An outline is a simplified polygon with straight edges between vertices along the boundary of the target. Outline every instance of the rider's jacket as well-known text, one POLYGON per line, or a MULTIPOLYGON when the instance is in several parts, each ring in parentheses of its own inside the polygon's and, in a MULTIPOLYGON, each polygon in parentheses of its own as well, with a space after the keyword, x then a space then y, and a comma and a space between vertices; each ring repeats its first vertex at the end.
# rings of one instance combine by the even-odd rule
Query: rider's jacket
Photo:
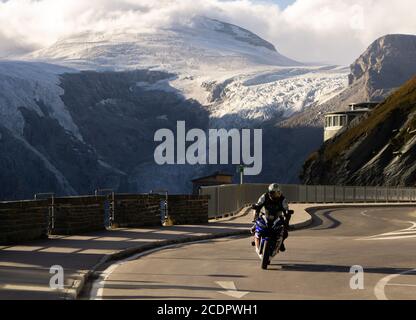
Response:
POLYGON ((260 197, 258 201, 255 205, 256 213, 257 218, 260 212, 263 207, 272 215, 278 216, 279 212, 290 210, 289 209, 288 203, 286 199, 283 195, 278 198, 274 199, 270 197, 269 193, 265 193, 260 197))

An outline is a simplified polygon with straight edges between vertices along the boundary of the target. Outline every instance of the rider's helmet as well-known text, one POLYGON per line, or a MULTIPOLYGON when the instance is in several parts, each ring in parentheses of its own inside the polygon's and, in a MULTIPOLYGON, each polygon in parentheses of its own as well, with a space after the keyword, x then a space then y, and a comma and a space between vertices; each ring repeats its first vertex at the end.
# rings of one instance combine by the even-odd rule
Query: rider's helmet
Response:
POLYGON ((275 184, 271 184, 268 189, 269 193, 269 195, 273 198, 279 198, 282 194, 280 186, 278 184, 274 183, 275 184))

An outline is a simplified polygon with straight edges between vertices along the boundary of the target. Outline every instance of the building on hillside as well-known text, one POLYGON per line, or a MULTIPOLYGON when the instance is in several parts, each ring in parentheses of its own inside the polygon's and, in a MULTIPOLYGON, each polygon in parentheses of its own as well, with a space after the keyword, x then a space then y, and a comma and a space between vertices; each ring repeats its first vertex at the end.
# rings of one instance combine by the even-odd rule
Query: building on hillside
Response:
POLYGON ((334 112, 326 114, 325 115, 324 143, 325 142, 331 139, 344 127, 348 125, 355 119, 360 116, 369 112, 381 102, 363 102, 361 103, 354 103, 349 105, 350 110, 346 111, 334 112))
POLYGON ((223 185, 232 184, 234 175, 228 173, 222 172, 216 172, 211 175, 199 178, 192 180, 193 186, 193 194, 199 194, 199 191, 201 187, 206 186, 212 186, 223 185))

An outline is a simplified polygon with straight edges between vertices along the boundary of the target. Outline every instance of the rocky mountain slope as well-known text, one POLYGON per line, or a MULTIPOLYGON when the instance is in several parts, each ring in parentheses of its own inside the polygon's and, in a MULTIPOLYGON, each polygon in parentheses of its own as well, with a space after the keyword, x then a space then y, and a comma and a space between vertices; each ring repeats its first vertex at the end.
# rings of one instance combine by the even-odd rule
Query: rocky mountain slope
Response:
MULTIPOLYGON (((168 181, 177 181, 179 176, 184 179, 184 184, 172 184, 171 192, 180 192, 198 169, 188 170, 184 167, 172 170, 163 166, 155 176, 143 178, 155 164, 153 158, 153 151, 156 145, 153 141, 154 132, 160 128, 176 129, 176 121, 185 120, 191 126, 206 128, 208 124, 208 112, 195 101, 182 99, 175 91, 151 90, 135 85, 141 82, 152 84, 169 78, 173 75, 166 73, 137 70, 121 72, 99 72, 91 71, 62 73, 58 75, 48 74, 51 79, 56 76, 56 83, 40 81, 34 75, 31 80, 18 78, 16 74, 6 75, 0 73, 0 88, 14 88, 6 91, 0 90, 1 104, 7 107, 2 110, 10 112, 9 121, 2 121, 0 128, 0 162, 2 170, 0 177, 2 184, 0 194, 3 199, 30 198, 37 192, 54 192, 61 195, 88 194, 99 188, 110 188, 122 192, 141 190, 148 191, 168 181), (10 94, 17 95, 16 100, 11 99, 10 94)), ((32 68, 44 77, 45 66, 37 67, 24 63, 25 68, 32 68)))
POLYGON ((192 178, 219 170, 235 171, 235 166, 158 166, 152 158, 157 145, 153 140, 155 131, 164 127, 175 131, 176 121, 185 120, 188 129, 195 128, 262 128, 264 132, 263 174, 249 180, 295 182, 304 157, 311 152, 320 140, 315 128, 277 129, 275 123, 308 106, 326 101, 347 87, 347 72, 339 67, 305 66, 280 54, 273 45, 243 28, 203 17, 196 17, 183 24, 139 33, 134 30, 114 30, 104 33, 83 33, 62 39, 52 46, 12 61, 0 61, 0 163, 4 169, 0 174, 0 199, 31 198, 35 192, 54 192, 59 195, 88 194, 99 188, 110 188, 120 192, 147 192, 153 189, 167 189, 171 192, 190 192, 192 178), (294 147, 289 141, 299 135, 307 135, 307 144, 294 147))
POLYGON ((323 113, 347 109, 350 103, 366 101, 383 101, 389 94, 402 85, 416 73, 416 35, 406 35, 394 34, 382 37, 373 42, 369 47, 350 67, 349 84, 348 88, 323 104, 315 105, 283 122, 282 125, 288 127, 305 125, 323 127, 323 113))
POLYGON ((313 154, 305 163, 302 174, 303 183, 312 184, 364 185, 371 186, 403 186, 414 187, 416 179, 416 77, 414 77, 362 119, 354 122, 340 134, 328 142, 317 152, 313 154))

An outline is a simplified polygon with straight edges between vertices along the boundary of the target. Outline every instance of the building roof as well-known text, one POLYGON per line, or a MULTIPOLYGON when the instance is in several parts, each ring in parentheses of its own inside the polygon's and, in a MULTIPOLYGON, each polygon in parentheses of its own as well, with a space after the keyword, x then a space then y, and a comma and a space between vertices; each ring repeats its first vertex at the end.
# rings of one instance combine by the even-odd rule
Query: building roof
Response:
POLYGON ((218 171, 210 175, 198 178, 192 180, 192 182, 197 182, 201 180, 204 180, 210 178, 221 176, 234 177, 234 175, 229 173, 218 171))
POLYGON ((344 115, 353 114, 366 113, 372 110, 375 106, 379 105, 383 101, 369 101, 367 102, 351 103, 349 104, 350 108, 354 108, 344 111, 339 111, 326 113, 325 116, 336 115, 344 115))
POLYGON ((363 109, 359 110, 354 110, 342 111, 326 113, 325 116, 338 115, 344 115, 355 114, 359 114, 366 113, 370 111, 369 109, 363 109))
POLYGON ((353 103, 352 103, 348 106, 355 107, 372 107, 376 106, 381 103, 383 102, 381 101, 378 102, 376 101, 369 102, 371 101, 367 102, 353 103))

